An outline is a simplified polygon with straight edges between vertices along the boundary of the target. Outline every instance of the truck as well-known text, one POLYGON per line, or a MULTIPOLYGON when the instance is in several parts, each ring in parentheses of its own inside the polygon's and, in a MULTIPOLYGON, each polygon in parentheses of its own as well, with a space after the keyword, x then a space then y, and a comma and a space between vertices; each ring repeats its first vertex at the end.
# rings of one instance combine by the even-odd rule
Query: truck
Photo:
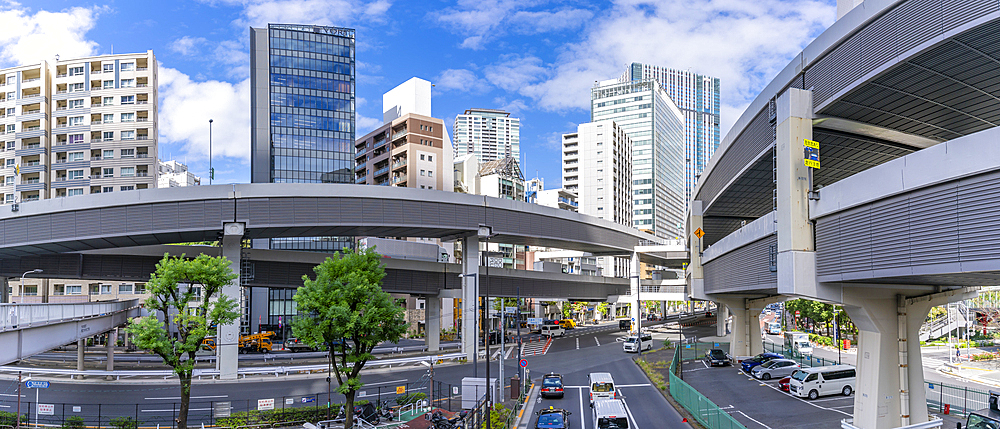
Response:
POLYGON ((444 247, 433 243, 426 243, 370 237, 366 237, 359 240, 358 245, 359 250, 364 250, 374 247, 379 254, 386 258, 416 260, 432 262, 449 262, 450 256, 444 247))
POLYGON ((810 355, 812 354, 813 350, 811 343, 809 340, 809 334, 800 332, 785 332, 784 339, 784 343, 785 349, 791 352, 793 356, 810 355))
MULTIPOLYGON (((261 352, 272 352, 272 344, 271 339, 275 334, 274 332, 266 331, 257 334, 242 336, 239 339, 238 345, 240 353, 261 352)), ((216 351, 216 336, 209 336, 202 341, 201 347, 203 350, 216 351)))
MULTIPOLYGON (((965 429, 989 429, 1000 428, 1000 405, 998 405, 998 398, 1000 398, 1000 392, 989 390, 988 407, 983 409, 971 412, 968 415, 965 429)), ((956 426, 961 429, 961 422, 956 426)))

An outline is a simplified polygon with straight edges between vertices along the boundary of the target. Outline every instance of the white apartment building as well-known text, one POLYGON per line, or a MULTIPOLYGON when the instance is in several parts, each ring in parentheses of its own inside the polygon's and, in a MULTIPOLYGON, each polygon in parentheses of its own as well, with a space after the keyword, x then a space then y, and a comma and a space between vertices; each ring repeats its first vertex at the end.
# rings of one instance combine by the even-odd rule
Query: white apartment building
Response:
POLYGON ((481 163, 510 157, 520 161, 519 140, 519 119, 510 117, 510 113, 502 110, 484 109, 467 109, 464 114, 456 116, 453 129, 454 137, 454 155, 456 159, 462 155, 471 154, 481 163))
POLYGON ((713 77, 694 73, 689 70, 680 70, 633 62, 619 79, 620 82, 647 79, 655 79, 683 114, 685 123, 684 135, 686 163, 685 174, 686 188, 685 201, 689 201, 698 178, 721 142, 720 123, 720 79, 713 77))
MULTIPOLYGON (((142 53, 108 55, 65 60, 44 61, 0 70, 0 191, 6 204, 99 193, 124 192, 155 187, 157 183, 157 63, 152 50, 142 53)), ((13 302, 81 301, 136 297, 143 293, 144 286, 130 282, 107 282, 95 283, 77 280, 42 279, 30 278, 23 282, 15 281, 9 284, 13 302)))
MULTIPOLYGON (((579 125, 576 133, 564 134, 562 155, 563 165, 563 185, 565 189, 576 194, 580 213, 593 216, 627 226, 633 226, 633 141, 623 127, 618 126, 613 120, 604 120, 579 125)), ((624 258, 600 257, 597 263, 605 274, 617 277, 627 277, 629 272, 629 260, 624 258)))
POLYGON ((158 161, 158 179, 157 188, 163 188, 176 187, 197 186, 201 184, 200 177, 195 175, 189 171, 187 165, 173 160, 168 161, 158 161))
MULTIPOLYGON (((611 120, 627 133, 632 143, 632 223, 635 228, 649 232, 661 238, 674 238, 683 236, 683 218, 686 206, 685 191, 684 117, 654 78, 624 82, 611 80, 598 83, 592 90, 592 122, 611 120)), ((581 203, 581 213, 586 196, 578 192, 581 203)), ((565 186, 571 189, 572 183, 566 182, 565 186)))

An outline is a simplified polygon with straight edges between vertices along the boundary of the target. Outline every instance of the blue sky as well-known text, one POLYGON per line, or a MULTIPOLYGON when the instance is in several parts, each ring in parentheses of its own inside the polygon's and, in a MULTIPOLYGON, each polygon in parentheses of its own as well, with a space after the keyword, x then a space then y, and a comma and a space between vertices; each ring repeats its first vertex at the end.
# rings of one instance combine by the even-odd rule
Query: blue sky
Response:
POLYGON ((249 83, 248 28, 274 23, 320 24, 357 29, 357 137, 380 125, 382 94, 413 75, 434 82, 433 113, 451 127, 455 115, 473 107, 506 109, 521 119, 521 152, 526 157, 525 176, 545 178, 547 189, 560 186, 560 134, 574 131, 579 123, 589 121, 589 90, 594 81, 618 77, 632 61, 695 71, 721 78, 723 136, 762 87, 800 50, 835 20, 835 0, 630 0, 587 2, 528 0, 391 1, 318 0, 102 1, 92 3, 34 0, 29 3, 0 2, 0 68, 33 63, 59 55, 64 59, 101 54, 153 50, 160 64, 160 158, 188 162, 192 171, 208 179, 208 118, 214 118, 213 148, 216 184, 249 182, 249 83))

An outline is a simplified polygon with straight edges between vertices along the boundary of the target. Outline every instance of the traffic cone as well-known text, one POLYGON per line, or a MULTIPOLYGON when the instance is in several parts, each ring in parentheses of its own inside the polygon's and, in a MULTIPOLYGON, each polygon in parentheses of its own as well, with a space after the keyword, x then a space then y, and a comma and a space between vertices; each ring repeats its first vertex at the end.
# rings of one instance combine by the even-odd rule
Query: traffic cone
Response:
POLYGON ((684 418, 683 417, 682 422, 686 422, 685 423, 688 421, 686 420, 688 419, 684 418))

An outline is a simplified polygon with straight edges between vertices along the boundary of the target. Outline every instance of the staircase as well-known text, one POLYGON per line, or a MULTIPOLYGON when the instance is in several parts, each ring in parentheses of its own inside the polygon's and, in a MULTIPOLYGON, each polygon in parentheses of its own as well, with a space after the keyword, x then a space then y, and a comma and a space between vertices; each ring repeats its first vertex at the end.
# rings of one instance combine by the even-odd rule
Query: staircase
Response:
POLYGON ((965 328, 971 325, 972 321, 966 321, 975 315, 969 315, 970 311, 966 306, 964 302, 959 302, 955 307, 958 311, 951 311, 942 316, 927 322, 921 328, 919 334, 920 341, 926 341, 942 337, 960 328, 965 328))

